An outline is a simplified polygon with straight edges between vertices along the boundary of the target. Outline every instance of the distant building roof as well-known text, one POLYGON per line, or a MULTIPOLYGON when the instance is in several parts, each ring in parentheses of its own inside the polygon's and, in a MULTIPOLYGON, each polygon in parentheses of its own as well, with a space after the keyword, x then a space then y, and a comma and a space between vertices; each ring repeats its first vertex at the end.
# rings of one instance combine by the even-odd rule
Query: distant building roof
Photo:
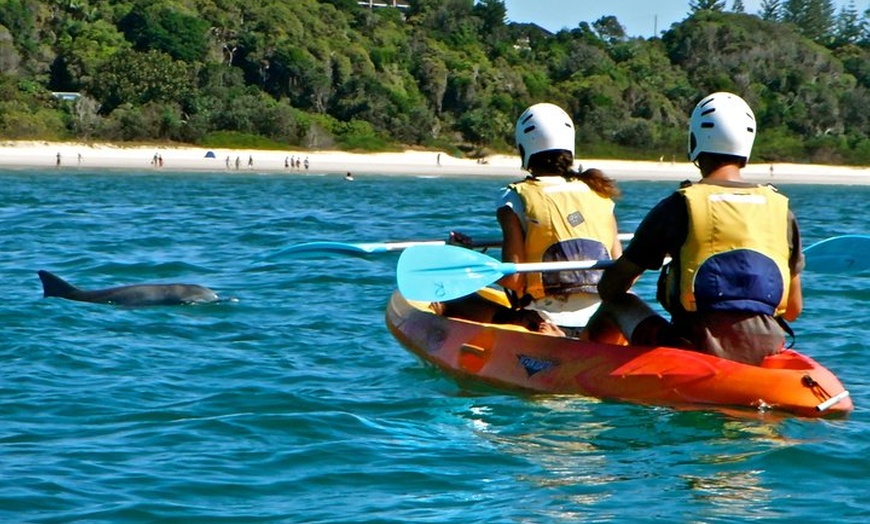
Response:
POLYGON ((51 92, 52 96, 58 99, 66 101, 74 101, 78 100, 81 96, 81 94, 77 92, 51 92))
POLYGON ((372 8, 377 7, 393 7, 401 9, 409 9, 410 7, 409 2, 402 0, 361 0, 357 2, 360 6, 372 8))
POLYGON ((520 23, 514 22, 509 25, 517 27, 526 32, 535 31, 543 34, 548 37, 554 36, 554 33, 547 29, 535 23, 520 23))

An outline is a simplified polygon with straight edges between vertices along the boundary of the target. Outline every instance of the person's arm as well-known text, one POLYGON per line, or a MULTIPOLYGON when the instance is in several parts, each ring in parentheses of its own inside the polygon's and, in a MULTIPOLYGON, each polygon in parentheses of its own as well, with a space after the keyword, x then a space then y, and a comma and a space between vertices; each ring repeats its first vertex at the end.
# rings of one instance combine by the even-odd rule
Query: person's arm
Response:
POLYGON ((801 278, 800 274, 794 274, 791 278, 786 310, 782 316, 786 320, 790 322, 795 320, 798 318, 802 311, 803 304, 801 278))
POLYGON ((686 224, 687 220, 685 202, 681 195, 674 194, 658 203, 646 216, 638 227, 631 242, 612 267, 605 270, 598 285, 598 293, 604 301, 617 300, 625 295, 637 279, 648 269, 653 270, 661 267, 665 256, 673 250, 672 246, 680 246, 685 239, 686 224))
MULTIPOLYGON (((526 261, 524 233, 519 218, 509 206, 503 206, 497 209, 497 218, 502 230, 503 239, 502 252, 502 262, 522 263, 526 261)), ((525 287, 525 277, 524 273, 515 273, 506 276, 498 281, 499 285, 521 293, 525 287)))
POLYGON ((644 269, 636 264, 628 260, 623 256, 616 260, 613 266, 605 269, 597 288, 599 294, 604 301, 614 301, 619 299, 625 295, 639 276, 643 273, 644 269))
POLYGON ((787 300, 786 310, 782 316, 785 320, 790 322, 796 320, 801 314, 803 305, 801 275, 800 275, 805 265, 805 259, 802 250, 802 244, 801 237, 797 221, 792 212, 789 210, 789 243, 791 250, 789 264, 791 278, 787 300))
POLYGON ((618 224, 615 215, 612 218, 612 222, 613 242, 610 248, 611 259, 617 260, 622 254, 622 244, 618 237, 618 224))

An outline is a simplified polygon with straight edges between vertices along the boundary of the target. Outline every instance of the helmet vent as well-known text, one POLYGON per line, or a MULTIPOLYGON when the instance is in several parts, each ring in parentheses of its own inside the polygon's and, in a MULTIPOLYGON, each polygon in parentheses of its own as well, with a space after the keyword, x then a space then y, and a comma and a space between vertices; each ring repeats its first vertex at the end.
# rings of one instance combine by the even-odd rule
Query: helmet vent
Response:
POLYGON ((707 115, 716 111, 716 108, 711 108, 702 112, 701 115, 703 116, 707 115))
POLYGON ((527 134, 535 130, 536 128, 536 126, 532 125, 534 126, 531 126, 524 128, 523 133, 526 134, 527 134))
POLYGON ((534 114, 530 112, 526 118, 522 120, 522 122, 520 123, 524 124, 534 117, 534 114))
POLYGON ((710 122, 703 122, 701 125, 702 128, 713 128, 715 127, 714 123, 710 122))

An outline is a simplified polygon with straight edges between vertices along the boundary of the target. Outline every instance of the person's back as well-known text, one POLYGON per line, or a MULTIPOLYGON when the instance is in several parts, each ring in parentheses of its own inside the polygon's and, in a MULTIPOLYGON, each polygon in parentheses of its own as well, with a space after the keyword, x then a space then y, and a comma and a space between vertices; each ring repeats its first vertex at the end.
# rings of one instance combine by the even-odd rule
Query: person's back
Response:
POLYGON ((751 110, 742 99, 729 93, 714 93, 700 102, 693 112, 690 125, 689 158, 698 165, 703 179, 697 184, 687 184, 655 206, 643 220, 622 257, 605 273, 598 288, 607 305, 602 312, 615 320, 633 343, 681 345, 741 362, 759 364, 764 357, 782 350, 784 335, 777 319, 795 320, 802 307, 800 275, 803 265, 798 226, 788 207, 788 200, 771 187, 750 183, 742 179, 740 170, 747 162, 755 136, 755 120, 751 110), (666 256, 674 257, 659 279, 657 298, 672 317, 670 325, 650 310, 646 312, 625 292, 644 270, 660 268, 666 256))

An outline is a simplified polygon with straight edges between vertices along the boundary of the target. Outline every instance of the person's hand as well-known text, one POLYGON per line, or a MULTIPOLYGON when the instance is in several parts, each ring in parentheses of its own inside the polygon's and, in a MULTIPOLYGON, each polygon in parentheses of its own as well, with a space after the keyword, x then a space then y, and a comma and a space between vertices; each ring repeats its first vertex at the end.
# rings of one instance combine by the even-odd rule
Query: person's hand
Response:
POLYGON ((542 321, 538 326, 537 332, 552 336, 563 337, 567 336, 565 332, 558 326, 548 321, 542 321))
POLYGON ((450 231, 449 236, 447 243, 450 245, 455 245, 468 248, 470 249, 474 247, 473 242, 471 237, 462 233, 455 231, 450 231))

